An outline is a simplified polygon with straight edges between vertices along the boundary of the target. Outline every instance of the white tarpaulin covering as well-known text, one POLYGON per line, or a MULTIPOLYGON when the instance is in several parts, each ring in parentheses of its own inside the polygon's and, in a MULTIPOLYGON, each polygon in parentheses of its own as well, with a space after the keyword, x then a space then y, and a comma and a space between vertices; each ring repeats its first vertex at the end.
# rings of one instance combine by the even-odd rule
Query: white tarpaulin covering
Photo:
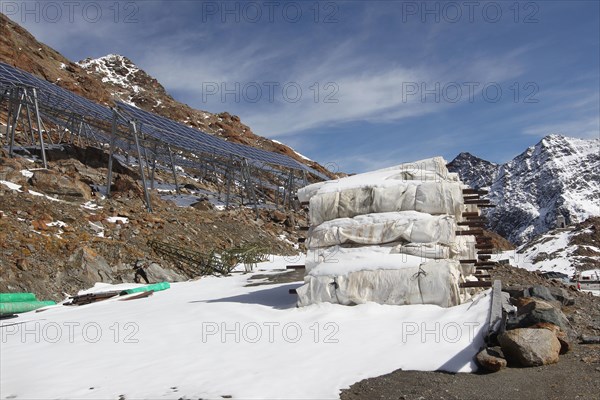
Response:
POLYGON ((365 182, 363 186, 351 188, 340 188, 336 191, 333 186, 325 186, 328 190, 324 192, 319 191, 310 198, 309 217, 312 225, 318 225, 324 222, 339 218, 350 218, 363 214, 405 211, 417 211, 435 215, 450 215, 457 216, 461 213, 463 204, 462 189, 462 184, 458 182, 414 181, 386 181, 384 185, 376 181, 372 183, 365 182))
POLYGON ((361 215, 350 218, 337 219, 325 222, 317 226, 311 231, 307 246, 311 249, 338 245, 346 243, 361 244, 374 244, 387 243, 399 241, 417 243, 437 243, 448 245, 454 242, 457 227, 454 217, 445 215, 441 216, 433 216, 429 214, 411 211, 385 213, 361 215))
POLYGON ((399 182, 414 181, 436 181, 459 182, 458 175, 454 173, 449 173, 446 167, 446 161, 441 157, 434 157, 434 158, 403 164, 362 174, 356 175, 334 180, 316 183, 302 188, 298 191, 298 197, 301 202, 308 202, 314 195, 319 194, 357 188, 375 184, 378 186, 396 186, 399 182))
POLYGON ((324 302, 347 304, 359 304, 371 301, 383 304, 433 304, 445 307, 458 305, 461 301, 459 283, 472 272, 473 266, 460 264, 458 260, 469 258, 473 253, 473 237, 455 236, 458 229, 456 222, 464 210, 462 190, 464 186, 456 175, 448 172, 443 157, 429 159, 336 180, 314 184, 300 190, 298 194, 300 201, 309 201, 309 216, 311 224, 307 244, 305 285, 297 289, 300 306, 324 302))
POLYGON ((459 285, 461 273, 459 261, 449 260, 432 260, 425 262, 419 257, 396 254, 379 254, 375 258, 371 252, 368 256, 347 258, 341 255, 337 263, 328 262, 319 264, 305 277, 306 284, 297 289, 299 299, 298 304, 302 306, 318 302, 327 302, 347 305, 360 304, 371 301, 383 304, 405 305, 410 304, 432 304, 447 308, 460 304, 459 285))

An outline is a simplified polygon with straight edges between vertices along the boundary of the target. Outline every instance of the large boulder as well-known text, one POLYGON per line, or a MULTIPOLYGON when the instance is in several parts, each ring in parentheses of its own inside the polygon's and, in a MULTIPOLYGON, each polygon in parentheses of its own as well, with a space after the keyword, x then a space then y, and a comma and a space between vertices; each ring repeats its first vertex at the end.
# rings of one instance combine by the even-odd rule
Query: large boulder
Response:
POLYGON ((537 329, 521 328, 507 331, 502 334, 498 337, 502 350, 507 359, 513 364, 524 367, 530 367, 558 363, 561 345, 555 334, 551 330, 545 329, 537 329))
POLYGON ((570 350, 571 346, 570 342, 565 332, 561 331, 559 327, 553 324, 545 322, 541 322, 532 326, 531 328, 540 329, 546 329, 551 331, 555 334, 561 345, 560 353, 561 355, 566 353, 570 350))
POLYGON ((64 198, 68 200, 90 200, 92 196, 91 189, 89 186, 79 180, 62 175, 50 170, 35 170, 31 179, 31 184, 33 188, 49 195, 55 195, 60 198, 64 198))

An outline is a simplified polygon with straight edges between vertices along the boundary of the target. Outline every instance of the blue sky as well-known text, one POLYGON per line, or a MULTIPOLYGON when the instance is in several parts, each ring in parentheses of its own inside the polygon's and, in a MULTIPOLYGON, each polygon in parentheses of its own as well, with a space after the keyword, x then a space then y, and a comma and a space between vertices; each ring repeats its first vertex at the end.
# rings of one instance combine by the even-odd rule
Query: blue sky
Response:
POLYGON ((123 1, 116 8, 114 1, 78 1, 72 7, 61 1, 45 2, 0 1, 3 12, 32 32, 39 39, 74 61, 114 53, 125 55, 160 81, 175 98, 194 107, 213 112, 228 111, 241 117, 257 134, 284 142, 307 156, 335 170, 359 172, 441 154, 449 160, 464 150, 491 161, 506 162, 549 133, 561 133, 573 137, 596 138, 600 136, 600 10, 598 1, 547 1, 446 2, 382 1, 123 1))

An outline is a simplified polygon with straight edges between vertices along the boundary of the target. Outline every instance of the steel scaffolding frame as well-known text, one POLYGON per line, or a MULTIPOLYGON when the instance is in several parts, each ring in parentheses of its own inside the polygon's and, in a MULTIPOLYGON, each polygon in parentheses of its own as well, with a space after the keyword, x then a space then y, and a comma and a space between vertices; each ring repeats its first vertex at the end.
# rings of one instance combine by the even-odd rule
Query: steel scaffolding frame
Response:
MULTIPOLYGON (((147 210, 153 212, 148 189, 154 189, 155 174, 157 167, 169 170, 179 194, 179 186, 176 167, 192 169, 201 173, 205 178, 211 172, 225 185, 227 208, 231 202, 231 189, 235 184, 239 189, 240 205, 244 206, 244 198, 248 199, 258 215, 258 207, 261 202, 270 202, 270 190, 276 207, 292 207, 293 194, 299 183, 307 184, 307 175, 311 174, 317 179, 325 179, 324 175, 286 156, 229 142, 173 121, 120 102, 111 107, 102 106, 16 68, 0 63, 0 107, 6 103, 6 138, 9 156, 14 156, 16 130, 20 126, 23 133, 27 132, 31 146, 39 147, 43 165, 47 169, 46 151, 48 144, 72 144, 94 146, 104 150, 108 148, 107 196, 110 196, 115 153, 122 153, 129 159, 134 156, 137 162, 147 210), (44 121, 56 127, 55 143, 50 130, 45 127, 44 121)), ((220 193, 222 185, 217 185, 220 193)))

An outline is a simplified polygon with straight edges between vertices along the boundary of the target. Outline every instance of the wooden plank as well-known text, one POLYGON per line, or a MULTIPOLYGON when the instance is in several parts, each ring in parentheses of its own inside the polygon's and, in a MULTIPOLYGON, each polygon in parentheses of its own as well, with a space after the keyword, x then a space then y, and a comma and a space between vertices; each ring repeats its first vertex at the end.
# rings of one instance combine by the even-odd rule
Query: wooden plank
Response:
MULTIPOLYGON (((476 270, 491 270, 495 269, 495 266, 491 265, 484 265, 486 266, 476 266, 476 270)), ((477 265, 477 263, 475 264, 477 265)))
POLYGON ((494 266, 496 263, 497 262, 489 261, 480 261, 475 263, 476 267, 490 266, 494 266))
POLYGON ((484 261, 490 260, 491 259, 491 255, 487 254, 479 254, 478 256, 479 260, 484 261))
POLYGON ((486 250, 492 250, 494 249, 494 245, 492 243, 488 242, 476 242, 475 248, 477 249, 486 250))
POLYGON ((153 295, 154 291, 150 290, 149 291, 145 291, 137 293, 133 295, 129 296, 119 299, 119 301, 128 301, 143 298, 149 297, 149 296, 153 295))
POLYGON ((465 188, 467 189, 463 189, 462 192, 464 194, 477 194, 484 195, 489 194, 489 191, 480 189, 465 188))
POLYGON ((309 204, 309 202, 300 202, 300 205, 303 206, 308 206, 309 204))
POLYGON ((308 231, 310 227, 306 226, 301 226, 297 228, 299 229, 297 230, 302 231, 308 231))
POLYGON ((492 287, 492 282, 488 281, 468 281, 470 282, 465 282, 459 283, 459 287, 462 288, 483 288, 492 287))
POLYGON ((483 208, 493 208, 497 206, 493 204, 492 204, 479 204, 478 207, 483 208))
POLYGON ((456 231, 456 235, 460 236, 471 235, 483 235, 483 230, 481 229, 477 229, 473 230, 468 230, 460 231, 456 231))
POLYGON ((476 271, 477 272, 473 275, 479 279, 484 279, 491 278, 491 275, 488 273, 479 273, 476 271))
POLYGON ((478 205, 486 205, 490 204, 490 200, 486 199, 465 199, 464 202, 464 204, 478 205))
POLYGON ((477 262, 477 260, 473 259, 463 259, 465 260, 460 260, 458 261, 462 264, 476 264, 477 262))
POLYGON ((478 217, 480 216, 479 212, 463 212, 462 215, 464 217, 478 217))
POLYGON ((476 216, 470 217, 468 216, 464 218, 468 221, 481 222, 487 222, 487 218, 486 218, 482 216, 476 216))
POLYGON ((287 264, 286 269, 305 269, 305 265, 288 265, 287 264))
POLYGON ((493 248, 491 249, 478 249, 478 255, 489 255, 493 254, 493 248))
POLYGON ((477 228, 484 228, 485 226, 486 225, 482 222, 468 221, 464 221, 462 222, 458 222, 457 225, 461 226, 465 226, 477 228))
POLYGON ((298 243, 304 243, 306 242, 306 238, 302 237, 299 237, 298 239, 298 243))

